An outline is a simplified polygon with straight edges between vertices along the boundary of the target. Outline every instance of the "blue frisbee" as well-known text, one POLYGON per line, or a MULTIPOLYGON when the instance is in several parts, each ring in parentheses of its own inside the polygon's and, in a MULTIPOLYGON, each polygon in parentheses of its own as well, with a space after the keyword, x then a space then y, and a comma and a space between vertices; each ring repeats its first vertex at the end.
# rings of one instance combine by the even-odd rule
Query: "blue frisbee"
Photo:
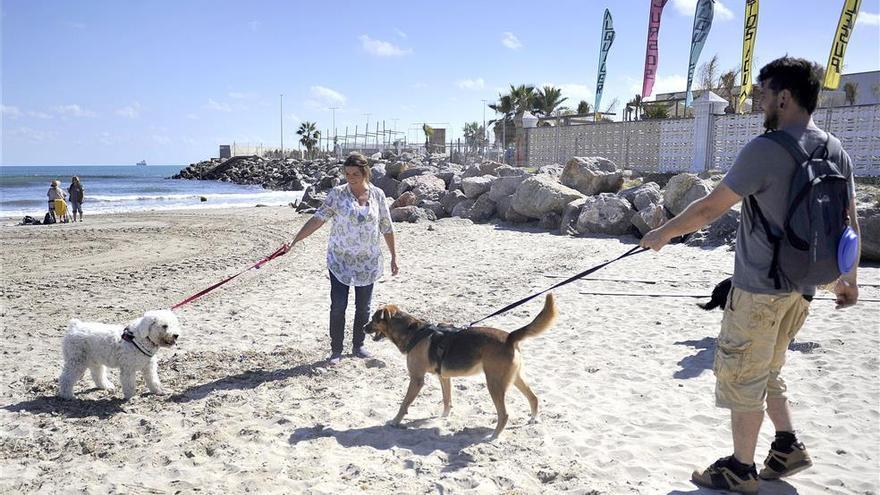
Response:
POLYGON ((838 267, 841 273, 847 273, 851 271, 855 265, 858 249, 858 237, 854 230, 848 226, 844 231, 840 238, 837 255, 838 267))

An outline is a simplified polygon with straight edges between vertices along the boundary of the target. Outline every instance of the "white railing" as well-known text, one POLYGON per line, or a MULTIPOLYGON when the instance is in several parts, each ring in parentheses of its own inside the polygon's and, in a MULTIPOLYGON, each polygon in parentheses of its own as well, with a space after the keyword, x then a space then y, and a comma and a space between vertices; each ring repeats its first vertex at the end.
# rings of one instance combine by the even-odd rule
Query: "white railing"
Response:
MULTIPOLYGON (((554 163, 564 164, 573 156, 603 156, 624 167, 644 172, 689 171, 697 172, 711 168, 727 170, 743 146, 751 139, 763 132, 763 113, 710 115, 701 122, 708 122, 708 144, 698 146, 695 140, 699 118, 648 120, 633 122, 616 122, 527 129, 526 161, 529 167, 538 167, 554 163)), ((880 104, 842 107, 820 108, 813 114, 816 124, 838 136, 853 162, 855 176, 880 176, 880 104)), ((712 113, 712 106, 706 105, 702 110, 712 113)))

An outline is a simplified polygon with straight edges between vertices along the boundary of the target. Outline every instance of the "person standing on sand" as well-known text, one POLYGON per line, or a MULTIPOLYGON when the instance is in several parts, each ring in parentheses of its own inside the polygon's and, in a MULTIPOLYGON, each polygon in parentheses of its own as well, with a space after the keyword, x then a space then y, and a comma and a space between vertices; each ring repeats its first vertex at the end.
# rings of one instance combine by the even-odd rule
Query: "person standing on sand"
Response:
POLYGON ((365 335, 363 329, 369 319, 373 285, 383 274, 383 259, 381 249, 381 236, 385 240, 391 255, 391 268, 393 276, 398 274, 398 269, 392 221, 384 192, 379 188, 370 184, 370 170, 366 157, 359 153, 351 153, 344 163, 346 183, 330 189, 323 204, 298 232, 292 242, 286 246, 287 251, 320 228, 326 221, 333 220, 328 244, 327 261, 331 286, 331 301, 329 330, 331 341, 331 352, 328 362, 332 365, 339 363, 342 356, 345 322, 345 313, 348 303, 349 287, 355 287, 355 313, 352 340, 352 351, 355 357, 366 358, 372 357, 364 348, 365 335))
POLYGON ((48 201, 48 210, 56 222, 61 222, 63 218, 56 218, 55 200, 60 200, 64 201, 66 194, 61 188, 58 180, 54 180, 50 182, 50 187, 47 193, 48 201))
MULTIPOLYGON (((683 212, 662 226, 647 233, 641 241, 640 246, 660 251, 672 238, 698 230, 718 218, 736 203, 742 201, 742 218, 737 231, 734 272, 715 353, 716 405, 730 410, 734 453, 693 474, 692 481, 701 486, 744 493, 758 493, 758 478, 772 481, 811 467, 812 461, 803 443, 798 441, 786 396, 787 385, 780 376, 787 348, 803 324, 809 312, 808 296, 815 294, 816 286, 797 286, 781 273, 779 279, 770 278, 777 261, 766 228, 777 229, 786 222, 790 184, 797 163, 785 148, 773 139, 757 138, 750 141, 741 151, 720 185, 707 196, 690 204, 683 212), (753 462, 765 406, 767 414, 775 426, 775 437, 759 475, 753 462)), ((808 60, 786 57, 771 62, 762 68, 757 79, 763 91, 764 126, 769 130, 779 129, 795 139, 803 149, 813 151, 825 146, 828 158, 848 181, 848 211, 852 228, 858 234, 852 162, 837 139, 817 127, 811 116, 817 105, 819 80, 815 67, 808 60)), ((835 289, 838 308, 855 304, 858 299, 857 273, 858 259, 856 254, 854 267, 838 279, 835 289)))
POLYGON ((73 217, 73 221, 76 222, 77 212, 79 212, 80 223, 83 219, 82 216, 83 214, 81 205, 84 198, 84 189, 78 177, 79 176, 73 176, 71 180, 71 184, 68 189, 69 196, 73 217))

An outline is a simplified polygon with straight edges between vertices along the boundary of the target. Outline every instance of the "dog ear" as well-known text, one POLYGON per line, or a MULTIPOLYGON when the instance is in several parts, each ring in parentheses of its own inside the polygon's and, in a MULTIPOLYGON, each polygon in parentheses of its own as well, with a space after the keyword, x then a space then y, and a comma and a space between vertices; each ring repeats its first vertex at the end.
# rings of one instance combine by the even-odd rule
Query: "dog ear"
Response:
POLYGON ((381 311, 380 320, 382 320, 387 321, 391 319, 391 312, 387 307, 383 307, 381 311))
POLYGON ((136 338, 142 339, 147 337, 149 332, 150 327, 153 321, 152 318, 146 317, 141 317, 132 321, 127 327, 132 333, 136 338))

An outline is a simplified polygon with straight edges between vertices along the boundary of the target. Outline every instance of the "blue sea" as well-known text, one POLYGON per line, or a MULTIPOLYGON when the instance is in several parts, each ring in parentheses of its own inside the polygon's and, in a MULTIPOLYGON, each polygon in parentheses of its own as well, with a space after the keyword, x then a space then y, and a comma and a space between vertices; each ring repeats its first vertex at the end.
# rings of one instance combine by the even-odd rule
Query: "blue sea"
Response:
POLYGON ((63 189, 67 191, 72 176, 78 176, 85 189, 84 215, 103 213, 180 209, 207 209, 231 207, 252 207, 258 204, 279 205, 298 200, 302 195, 302 191, 273 191, 264 189, 260 186, 240 185, 214 181, 184 180, 167 179, 185 166, 93 166, 0 166, 0 217, 21 217, 28 215, 41 218, 47 210, 47 192, 52 180, 59 180, 63 189), (200 201, 200 197, 207 197, 207 202, 200 201))

